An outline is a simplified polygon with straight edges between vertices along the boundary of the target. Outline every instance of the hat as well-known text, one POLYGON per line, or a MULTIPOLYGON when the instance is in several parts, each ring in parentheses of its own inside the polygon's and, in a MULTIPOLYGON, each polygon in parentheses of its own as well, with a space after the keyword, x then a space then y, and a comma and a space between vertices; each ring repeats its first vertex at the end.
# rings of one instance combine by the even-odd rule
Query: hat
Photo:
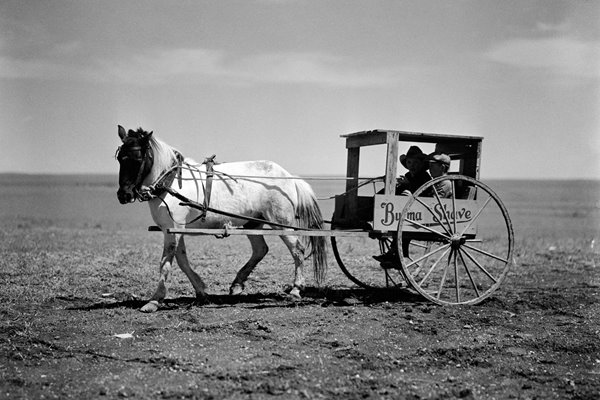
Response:
POLYGON ((447 155, 442 153, 436 152, 429 154, 428 158, 430 163, 435 162, 441 163, 450 166, 451 160, 451 158, 447 155))
POLYGON ((406 163, 406 159, 409 158, 416 158, 421 160, 425 160, 428 158, 427 157, 418 146, 411 146, 407 152, 406 154, 402 154, 399 159, 400 159, 400 163, 406 168, 407 168, 406 163))

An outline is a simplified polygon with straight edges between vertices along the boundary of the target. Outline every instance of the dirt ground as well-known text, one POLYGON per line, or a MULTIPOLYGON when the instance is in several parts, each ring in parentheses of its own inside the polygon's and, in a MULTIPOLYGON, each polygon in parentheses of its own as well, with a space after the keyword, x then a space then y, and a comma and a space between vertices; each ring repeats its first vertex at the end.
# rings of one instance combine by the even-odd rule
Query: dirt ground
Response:
POLYGON ((109 230, 102 227, 60 228, 44 225, 44 221, 32 221, 1 231, 0 398, 195 399, 312 399, 325 398, 348 399, 380 398, 401 399, 546 399, 550 398, 597 399, 600 395, 600 256, 585 243, 572 243, 564 248, 550 248, 542 241, 518 242, 517 263, 504 285, 493 296, 477 306, 442 307, 428 303, 408 290, 370 293, 355 287, 340 273, 331 255, 329 280, 324 288, 308 287, 301 302, 286 298, 283 288, 291 282, 292 261, 280 242, 270 241, 271 252, 248 281, 246 294, 232 298, 227 291, 237 269, 248 253, 245 238, 187 240, 191 262, 207 282, 212 303, 201 306, 193 304, 192 289, 179 269, 172 272, 167 303, 152 315, 137 311, 155 288, 161 243, 160 234, 109 230))

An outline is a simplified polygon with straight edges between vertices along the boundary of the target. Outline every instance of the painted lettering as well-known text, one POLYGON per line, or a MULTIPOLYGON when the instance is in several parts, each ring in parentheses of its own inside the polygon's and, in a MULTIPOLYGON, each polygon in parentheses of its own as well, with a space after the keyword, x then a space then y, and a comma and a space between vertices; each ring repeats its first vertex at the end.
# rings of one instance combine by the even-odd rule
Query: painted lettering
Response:
MULTIPOLYGON (((384 218, 380 220, 381 224, 385 226, 390 226, 393 224, 398 223, 401 217, 401 212, 395 211, 393 203, 389 202, 384 202, 379 206, 385 210, 383 214, 384 218)), ((406 219, 419 222, 423 220, 422 211, 409 211, 406 216, 406 219)))
POLYGON ((422 221, 422 212, 420 211, 409 211, 406 216, 407 221, 408 220, 415 221, 422 221))
POLYGON ((433 208, 435 213, 438 220, 444 221, 446 217, 449 221, 453 221, 456 219, 456 223, 462 223, 470 221, 472 216, 472 211, 464 207, 460 208, 455 211, 448 210, 448 205, 444 203, 442 207, 438 202, 433 208))
POLYGON ((394 208, 394 204, 390 202, 383 202, 380 207, 384 209, 384 217, 381 221, 381 222, 384 226, 388 226, 392 225, 395 220, 394 208))

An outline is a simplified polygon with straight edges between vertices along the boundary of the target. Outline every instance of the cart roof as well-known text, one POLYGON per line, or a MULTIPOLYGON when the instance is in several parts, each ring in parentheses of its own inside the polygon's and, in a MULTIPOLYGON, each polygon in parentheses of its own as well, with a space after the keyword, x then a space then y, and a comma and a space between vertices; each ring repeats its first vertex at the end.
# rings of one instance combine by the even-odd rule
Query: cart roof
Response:
POLYGON ((340 136, 351 140, 356 139, 356 140, 370 142, 370 144, 386 143, 387 133, 393 133, 398 134, 398 141, 415 142, 444 143, 473 142, 481 142, 484 137, 476 136, 470 136, 430 133, 414 132, 394 130, 377 129, 375 130, 356 132, 342 135, 340 136))

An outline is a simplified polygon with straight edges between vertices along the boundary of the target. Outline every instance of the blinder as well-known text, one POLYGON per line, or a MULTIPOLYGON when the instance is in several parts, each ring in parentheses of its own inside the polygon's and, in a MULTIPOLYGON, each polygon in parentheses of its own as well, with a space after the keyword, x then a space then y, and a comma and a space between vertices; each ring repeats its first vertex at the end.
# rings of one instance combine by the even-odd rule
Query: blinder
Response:
POLYGON ((126 149, 128 151, 122 151, 123 146, 119 146, 115 154, 115 158, 120 162, 125 160, 142 161, 143 159, 143 148, 140 146, 131 146, 126 149))
POLYGON ((141 188, 142 182, 149 169, 153 166, 153 154, 149 146, 134 145, 130 146, 124 145, 117 148, 115 155, 115 158, 121 163, 125 161, 131 161, 140 163, 139 168, 137 172, 135 181, 132 184, 134 197, 141 201, 146 200, 143 195, 141 188))

